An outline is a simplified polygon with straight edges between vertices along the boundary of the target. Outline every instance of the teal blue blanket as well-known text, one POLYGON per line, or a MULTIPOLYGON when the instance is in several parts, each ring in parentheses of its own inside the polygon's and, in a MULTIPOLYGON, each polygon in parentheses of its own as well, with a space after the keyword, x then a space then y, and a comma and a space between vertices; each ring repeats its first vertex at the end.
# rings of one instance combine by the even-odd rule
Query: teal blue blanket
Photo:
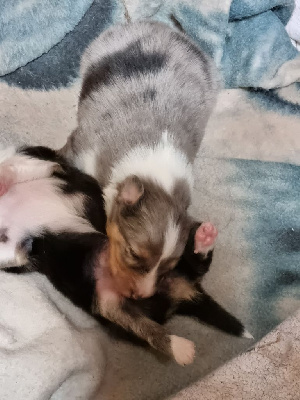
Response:
POLYGON ((74 29, 74 26, 78 23, 94 0, 33 0, 29 1, 23 0, 1 0, 0 5, 0 75, 4 75, 15 70, 40 56, 52 48, 56 44, 61 41, 68 32, 74 29))
MULTIPOLYGON (((258 87, 267 89, 285 86, 300 80, 300 56, 292 44, 285 30, 285 26, 291 15, 294 5, 294 0, 209 0, 135 0, 127 3, 135 5, 128 8, 131 19, 149 18, 159 20, 184 30, 189 35, 208 53, 214 58, 223 75, 225 87, 258 87)), ((101 29, 118 22, 125 22, 123 0, 64 0, 58 1, 36 0, 29 2, 22 0, 4 0, 0 6, 0 76, 9 73, 37 58, 62 41, 63 36, 73 59, 73 49, 78 57, 77 44, 81 50, 91 39, 99 33, 99 29, 95 28, 95 20, 101 21, 101 29), (92 7, 102 10, 87 20, 93 22, 89 25, 83 24, 79 30, 82 35, 69 38, 64 36, 76 26, 92 3, 92 7)), ((55 63, 60 54, 54 51, 52 61, 47 59, 47 65, 55 63)), ((73 67, 78 69, 78 62, 74 61, 73 67)), ((66 46, 60 46, 63 51, 67 51, 66 46)))
POLYGON ((285 26, 289 19, 293 10, 294 0, 241 0, 225 1, 174 0, 166 2, 158 11, 154 17, 163 21, 171 23, 170 16, 176 19, 187 33, 206 51, 213 57, 223 74, 225 86, 230 88, 239 87, 254 87, 271 88, 284 86, 300 79, 300 59, 299 54, 292 44, 285 30, 285 26))

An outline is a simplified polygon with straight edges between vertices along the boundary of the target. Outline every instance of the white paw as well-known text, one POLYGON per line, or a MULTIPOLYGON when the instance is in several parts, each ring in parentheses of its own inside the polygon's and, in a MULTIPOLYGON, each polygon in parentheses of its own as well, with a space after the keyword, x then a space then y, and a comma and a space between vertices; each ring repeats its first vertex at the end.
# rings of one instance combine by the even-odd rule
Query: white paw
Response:
POLYGON ((242 334, 242 337, 249 339, 254 339, 253 335, 248 331, 244 328, 244 330, 242 334))
POLYGON ((184 366, 192 363, 194 359, 195 355, 195 346, 193 342, 187 339, 174 335, 170 335, 172 353, 174 358, 178 364, 184 366))

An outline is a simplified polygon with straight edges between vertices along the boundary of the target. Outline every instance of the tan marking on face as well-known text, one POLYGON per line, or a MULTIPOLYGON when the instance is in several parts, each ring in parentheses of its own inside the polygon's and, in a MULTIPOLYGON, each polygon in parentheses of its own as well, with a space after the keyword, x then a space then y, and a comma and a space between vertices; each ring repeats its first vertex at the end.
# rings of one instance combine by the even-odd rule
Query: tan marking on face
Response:
POLYGON ((134 290, 136 281, 138 277, 137 272, 132 269, 128 266, 129 262, 128 258, 129 258, 125 251, 126 247, 126 243, 118 228, 118 226, 114 223, 109 223, 108 221, 106 229, 110 244, 109 261, 111 272, 116 282, 117 286, 121 293, 126 296, 130 296, 130 293, 134 290))

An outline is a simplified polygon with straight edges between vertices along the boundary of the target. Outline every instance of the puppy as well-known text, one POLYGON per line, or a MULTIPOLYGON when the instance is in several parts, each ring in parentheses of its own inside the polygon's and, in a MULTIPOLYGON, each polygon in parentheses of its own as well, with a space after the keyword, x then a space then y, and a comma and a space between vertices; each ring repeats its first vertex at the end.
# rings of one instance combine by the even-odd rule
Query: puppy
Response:
MULTIPOLYGON (((0 254, 6 254, 5 247, 15 245, 15 260, 9 259, 10 266, 16 264, 16 268, 9 267, 8 271, 19 272, 37 271, 46 275, 53 284, 59 290, 78 306, 96 317, 100 315, 149 343, 152 347, 174 358, 179 364, 184 365, 192 362, 194 354, 193 343, 183 338, 169 334, 161 324, 176 313, 190 316, 216 326, 226 332, 240 336, 247 335, 242 324, 228 313, 204 292, 201 287, 201 278, 208 270, 212 256, 212 249, 217 233, 215 228, 209 223, 195 225, 191 230, 183 256, 174 270, 163 273, 158 281, 156 294, 151 298, 140 300, 126 299, 117 290, 109 265, 109 247, 105 234, 105 215, 101 189, 94 179, 69 166, 67 162, 50 149, 40 147, 24 149, 6 159, 0 166, 0 177, 10 176, 14 178, 1 180, 2 194, 0 198, 0 215, 5 216, 0 221, 0 227, 5 229, 7 239, 0 244, 0 254), (32 211, 35 216, 43 215, 43 219, 38 218, 32 221, 32 211), (10 220, 5 219, 10 215, 15 217, 10 220), (20 250, 22 259, 17 255, 20 250), (18 232, 18 236, 14 236, 13 232, 18 232)), ((6 258, 4 265, 8 265, 6 258)))
POLYGON ((141 298, 153 295, 161 271, 172 270, 179 261, 184 249, 192 223, 187 211, 193 184, 192 166, 203 136, 205 127, 215 101, 218 88, 217 75, 210 59, 186 36, 158 22, 137 22, 128 25, 114 27, 101 34, 89 47, 82 58, 81 69, 83 80, 78 109, 78 126, 69 139, 62 151, 76 166, 95 177, 104 189, 105 205, 107 217, 107 233, 110 243, 110 267, 119 291, 128 297, 141 298))
POLYGON ((52 150, 40 147, 20 149, 18 152, 11 148, 0 152, 0 194, 0 265, 4 267, 23 265, 27 258, 27 246, 29 238, 43 235, 45 229, 54 234, 74 232, 83 234, 87 233, 104 232, 106 219, 103 204, 102 191, 94 180, 88 176, 69 166, 52 150))

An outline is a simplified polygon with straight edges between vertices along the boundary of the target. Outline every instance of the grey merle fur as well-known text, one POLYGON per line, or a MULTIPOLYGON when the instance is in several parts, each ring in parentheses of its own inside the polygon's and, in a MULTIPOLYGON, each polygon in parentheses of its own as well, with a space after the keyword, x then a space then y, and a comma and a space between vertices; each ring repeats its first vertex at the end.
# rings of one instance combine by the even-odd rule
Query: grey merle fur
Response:
POLYGON ((83 80, 78 109, 78 126, 69 139, 62 151, 71 161, 80 163, 80 155, 87 151, 93 151, 97 156, 97 166, 96 177, 102 187, 107 185, 112 167, 131 149, 140 145, 152 146, 160 141, 162 132, 166 130, 171 133, 176 147, 186 155, 189 162, 193 162, 201 142, 206 124, 216 100, 219 87, 219 79, 213 62, 185 35, 157 22, 137 22, 132 24, 116 26, 102 33, 89 47, 82 58, 81 69, 83 80))

